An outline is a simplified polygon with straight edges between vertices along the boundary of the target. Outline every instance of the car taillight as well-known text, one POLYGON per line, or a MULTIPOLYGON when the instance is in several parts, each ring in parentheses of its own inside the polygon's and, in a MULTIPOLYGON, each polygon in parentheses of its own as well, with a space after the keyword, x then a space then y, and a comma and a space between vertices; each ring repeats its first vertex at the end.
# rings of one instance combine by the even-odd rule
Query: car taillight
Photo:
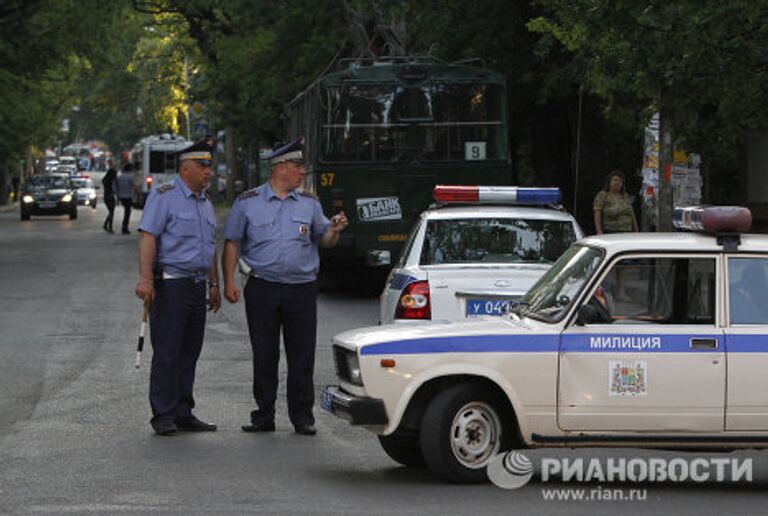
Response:
POLYGON ((394 319, 420 319, 427 320, 431 319, 431 309, 430 302, 429 285, 428 281, 419 281, 408 284, 403 290, 397 304, 394 319))

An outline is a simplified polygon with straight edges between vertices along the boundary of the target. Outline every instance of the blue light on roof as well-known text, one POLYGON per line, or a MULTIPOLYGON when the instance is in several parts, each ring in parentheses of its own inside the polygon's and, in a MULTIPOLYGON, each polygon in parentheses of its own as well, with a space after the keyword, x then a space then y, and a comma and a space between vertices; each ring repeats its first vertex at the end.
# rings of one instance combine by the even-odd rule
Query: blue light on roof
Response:
POLYGON ((561 197, 561 193, 559 188, 518 188, 516 203, 524 205, 555 205, 560 203, 561 197))

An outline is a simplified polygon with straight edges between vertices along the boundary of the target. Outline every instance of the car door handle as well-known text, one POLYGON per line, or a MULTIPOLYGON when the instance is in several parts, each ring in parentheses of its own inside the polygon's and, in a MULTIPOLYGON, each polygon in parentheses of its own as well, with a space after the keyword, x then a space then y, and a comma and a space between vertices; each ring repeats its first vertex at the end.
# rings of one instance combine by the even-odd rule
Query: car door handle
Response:
POLYGON ((717 349, 718 345, 718 339, 700 338, 691 338, 690 340, 689 347, 692 349, 717 349))

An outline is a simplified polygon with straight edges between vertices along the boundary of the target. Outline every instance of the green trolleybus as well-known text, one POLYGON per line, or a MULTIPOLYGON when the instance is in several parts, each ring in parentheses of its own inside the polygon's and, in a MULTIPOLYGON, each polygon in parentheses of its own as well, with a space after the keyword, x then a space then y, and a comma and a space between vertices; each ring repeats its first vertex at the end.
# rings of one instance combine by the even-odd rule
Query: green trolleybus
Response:
POLYGON ((431 59, 393 58, 373 61, 346 61, 347 68, 321 76, 287 106, 288 136, 295 138, 303 134, 307 175, 305 188, 318 196, 326 214, 330 216, 343 210, 351 222, 335 249, 325 250, 324 266, 349 268, 355 266, 388 268, 399 252, 413 223, 421 212, 430 205, 434 184, 462 184, 507 185, 511 180, 506 113, 506 84, 502 74, 468 63, 443 63, 431 59))

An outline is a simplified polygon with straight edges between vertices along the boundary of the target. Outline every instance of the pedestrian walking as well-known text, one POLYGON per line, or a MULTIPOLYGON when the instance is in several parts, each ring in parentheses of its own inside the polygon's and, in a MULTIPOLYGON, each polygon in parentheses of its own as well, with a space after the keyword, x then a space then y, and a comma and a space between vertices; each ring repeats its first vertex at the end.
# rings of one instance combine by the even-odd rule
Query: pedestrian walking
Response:
POLYGON ((199 142, 179 152, 179 177, 173 182, 152 190, 147 200, 139 226, 139 279, 135 294, 145 302, 150 302, 150 339, 153 351, 150 376, 149 400, 152 411, 151 425, 158 435, 169 435, 181 431, 216 431, 216 425, 201 421, 191 412, 195 406, 193 394, 196 366, 202 348, 207 306, 216 313, 221 305, 215 246, 215 213, 211 202, 206 194, 211 175, 211 156, 212 138, 199 142))
POLYGON ((116 183, 117 193, 119 200, 123 207, 122 234, 130 234, 129 227, 129 223, 133 199, 134 186, 133 179, 133 168, 131 163, 126 163, 123 167, 121 173, 118 177, 116 183))
POLYGON ((287 388, 288 414, 297 434, 315 435, 313 410, 314 396, 313 374, 316 339, 317 308, 316 304, 317 288, 316 278, 319 265, 318 245, 334 247, 348 222, 343 212, 328 221, 316 197, 299 189, 306 175, 303 164, 302 138, 274 150, 266 158, 271 168, 270 180, 260 186, 242 193, 235 202, 224 227, 225 242, 222 260, 225 285, 225 298, 232 304, 241 298, 234 277, 239 255, 251 270, 243 292, 253 358, 253 394, 257 407, 251 414, 251 422, 241 428, 247 432, 270 432, 275 430, 275 407, 278 382, 278 367, 280 352, 280 334, 282 329, 288 368, 287 388))
POLYGON ((104 202, 108 210, 108 214, 103 224, 103 229, 109 233, 113 233, 113 221, 116 202, 115 197, 116 187, 117 171, 113 168, 111 166, 102 179, 104 202))

